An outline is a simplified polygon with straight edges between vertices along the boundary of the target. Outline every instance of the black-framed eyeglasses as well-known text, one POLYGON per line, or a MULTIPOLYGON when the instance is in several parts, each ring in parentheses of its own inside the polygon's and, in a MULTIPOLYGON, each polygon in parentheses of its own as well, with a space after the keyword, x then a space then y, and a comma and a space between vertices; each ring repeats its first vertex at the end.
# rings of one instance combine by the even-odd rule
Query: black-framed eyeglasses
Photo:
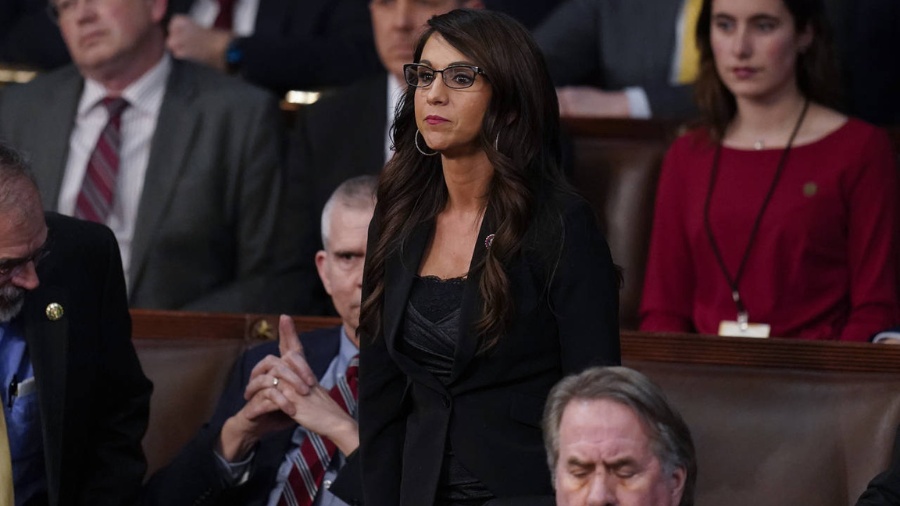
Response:
POLYGON ((420 88, 428 88, 434 81, 436 73, 440 73, 444 84, 449 88, 456 89, 462 89, 470 87, 475 83, 477 75, 487 76, 480 67, 469 65, 452 65, 442 69, 434 69, 427 65, 419 63, 404 64, 403 70, 406 82, 412 86, 420 88))
POLYGON ((28 263, 33 262, 35 267, 45 258, 49 252, 49 246, 46 242, 31 254, 25 257, 9 259, 0 261, 0 282, 5 282, 20 274, 28 263))

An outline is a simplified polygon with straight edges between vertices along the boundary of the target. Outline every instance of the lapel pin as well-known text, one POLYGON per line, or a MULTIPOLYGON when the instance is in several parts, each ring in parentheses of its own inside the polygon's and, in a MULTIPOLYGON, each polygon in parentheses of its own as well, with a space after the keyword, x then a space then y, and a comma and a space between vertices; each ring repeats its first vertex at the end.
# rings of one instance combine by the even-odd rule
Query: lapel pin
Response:
POLYGON ((47 305, 45 312, 47 317, 52 321, 56 321, 60 319, 64 315, 64 311, 63 307, 58 303, 54 302, 47 305))
POLYGON ((495 237, 495 233, 490 233, 492 234, 487 235, 484 242, 485 248, 488 249, 490 248, 495 237))

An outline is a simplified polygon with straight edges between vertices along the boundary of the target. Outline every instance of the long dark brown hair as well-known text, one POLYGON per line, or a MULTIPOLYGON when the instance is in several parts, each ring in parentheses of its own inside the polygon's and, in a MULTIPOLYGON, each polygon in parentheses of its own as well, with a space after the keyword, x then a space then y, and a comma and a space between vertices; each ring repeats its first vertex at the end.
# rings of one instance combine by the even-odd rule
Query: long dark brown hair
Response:
MULTIPOLYGON (((416 47, 414 59, 419 62, 425 42, 436 33, 483 70, 492 90, 492 96, 483 120, 479 142, 494 170, 486 199, 497 222, 492 224, 495 237, 483 260, 474 269, 483 269, 478 288, 484 302, 482 314, 475 324, 475 330, 481 338, 480 351, 492 348, 506 331, 514 310, 505 266, 522 248, 523 240, 544 199, 538 194, 554 194, 567 188, 560 166, 559 115, 557 98, 541 52, 525 28, 504 14, 482 10, 459 9, 432 18, 416 47)), ((396 154, 382 171, 378 191, 378 202, 373 219, 381 233, 370 240, 364 293, 369 293, 361 305, 361 335, 376 339, 380 332, 383 305, 385 264, 388 257, 401 251, 412 230, 420 223, 431 221, 444 209, 448 197, 439 156, 423 156, 415 146, 416 127, 414 104, 415 87, 409 86, 397 107, 392 132, 396 154)))
MULTIPOLYGON (((797 57, 795 72, 800 93, 810 100, 829 107, 837 108, 840 96, 839 77, 830 27, 826 18, 822 0, 781 0, 793 18, 795 30, 799 33, 808 28, 812 29, 813 37, 810 46, 797 57)), ((694 85, 694 94, 704 122, 710 129, 713 138, 717 140, 722 138, 727 127, 737 112, 736 98, 722 81, 717 71, 711 44, 712 0, 704 0, 697 24, 696 39, 700 55, 699 76, 694 85)))

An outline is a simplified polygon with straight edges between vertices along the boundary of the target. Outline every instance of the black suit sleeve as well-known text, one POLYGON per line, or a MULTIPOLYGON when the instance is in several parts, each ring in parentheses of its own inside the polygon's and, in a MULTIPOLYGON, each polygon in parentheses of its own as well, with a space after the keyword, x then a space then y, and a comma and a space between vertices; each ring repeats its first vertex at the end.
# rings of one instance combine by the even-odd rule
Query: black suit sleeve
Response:
POLYGON ((859 499, 855 506, 890 506, 900 504, 900 427, 898 427, 897 436, 895 440, 891 465, 886 471, 880 474, 873 479, 859 499))
POLYGON ((144 375, 131 340, 131 321, 127 303, 124 278, 118 246, 113 235, 108 229, 77 221, 84 227, 77 240, 89 255, 105 259, 105 276, 98 281, 102 283, 101 303, 97 314, 100 343, 97 349, 101 356, 96 387, 93 421, 88 428, 88 439, 93 452, 78 456, 84 472, 80 489, 81 497, 76 504, 93 505, 122 505, 135 504, 138 500, 137 494, 146 471, 146 463, 141 445, 147 427, 152 384, 144 375))
POLYGON ((563 374, 575 373, 593 365, 620 365, 620 352, 618 322, 618 275, 606 242, 599 231, 593 211, 586 202, 579 200, 577 204, 569 206, 564 213, 564 224, 562 246, 558 265, 551 282, 551 304, 558 324, 563 374))

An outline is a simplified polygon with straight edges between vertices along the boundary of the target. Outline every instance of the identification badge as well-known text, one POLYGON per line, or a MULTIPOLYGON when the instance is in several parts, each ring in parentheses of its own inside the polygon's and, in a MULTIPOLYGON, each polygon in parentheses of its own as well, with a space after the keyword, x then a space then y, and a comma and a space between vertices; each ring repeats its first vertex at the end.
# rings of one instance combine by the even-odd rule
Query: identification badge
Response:
POLYGON ((771 328, 769 324, 759 323, 751 323, 725 320, 727 321, 721 321, 718 330, 718 335, 722 336, 735 337, 768 338, 770 335, 771 328))

